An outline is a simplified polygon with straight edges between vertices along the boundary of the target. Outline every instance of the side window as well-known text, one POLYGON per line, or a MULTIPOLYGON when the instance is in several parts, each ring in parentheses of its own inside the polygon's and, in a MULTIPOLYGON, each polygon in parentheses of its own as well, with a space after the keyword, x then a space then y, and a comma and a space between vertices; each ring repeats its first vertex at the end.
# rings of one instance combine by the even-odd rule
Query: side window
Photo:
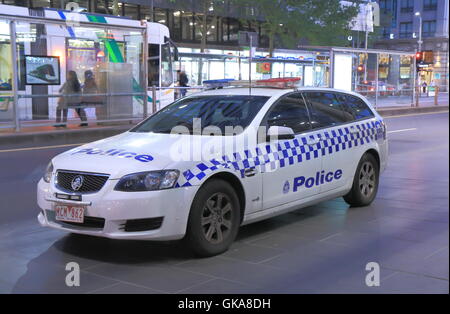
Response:
POLYGON ((319 128, 328 127, 336 125, 341 124, 348 121, 345 116, 340 102, 336 94, 329 92, 305 92, 306 98, 307 98, 311 108, 311 123, 313 128, 319 128))
POLYGON ((347 95, 343 94, 336 94, 337 97, 342 109, 344 117, 344 120, 347 122, 351 122, 355 120, 356 118, 353 110, 349 105, 348 107, 348 102, 347 95))
POLYGON ((160 65, 159 58, 159 45, 155 44, 149 44, 148 61, 148 73, 149 71, 148 80, 148 85, 151 86, 159 86, 159 63, 160 65))
POLYGON ((357 97, 349 95, 345 95, 346 100, 345 103, 347 108, 352 112, 356 120, 374 117, 374 115, 372 111, 366 103, 361 99, 357 97))
POLYGON ((301 94, 297 93, 298 94, 292 94, 285 96, 279 100, 277 104, 271 109, 267 118, 267 127, 276 126, 280 126, 289 127, 293 129, 294 133, 300 133, 311 129, 310 121, 308 112, 307 107, 301 94))

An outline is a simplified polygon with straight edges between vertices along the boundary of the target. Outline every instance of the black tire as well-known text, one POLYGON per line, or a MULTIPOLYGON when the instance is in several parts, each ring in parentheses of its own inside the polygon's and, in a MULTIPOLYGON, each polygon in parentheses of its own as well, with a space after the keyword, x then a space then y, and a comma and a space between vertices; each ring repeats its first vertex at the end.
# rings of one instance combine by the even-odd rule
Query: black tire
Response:
POLYGON ((218 179, 212 179, 204 184, 197 193, 192 204, 189 216, 186 236, 186 240, 188 244, 197 255, 204 257, 216 255, 226 251, 235 239, 237 235, 240 223, 240 210, 239 201, 236 193, 232 186, 225 181, 218 179))
POLYGON ((365 153, 362 157, 357 167, 353 182, 352 188, 349 193, 344 196, 344 200, 350 205, 354 207, 366 206, 372 203, 377 193, 379 182, 379 166, 377 161, 373 155, 369 153, 365 153))

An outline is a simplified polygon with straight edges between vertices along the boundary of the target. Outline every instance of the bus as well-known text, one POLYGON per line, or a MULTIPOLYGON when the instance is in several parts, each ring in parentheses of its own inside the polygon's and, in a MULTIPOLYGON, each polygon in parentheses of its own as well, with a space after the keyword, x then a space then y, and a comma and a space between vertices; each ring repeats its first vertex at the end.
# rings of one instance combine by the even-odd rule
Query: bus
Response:
POLYGON ((76 7, 69 7, 64 10, 48 8, 27 8, 0 4, 0 127, 22 127, 40 125, 51 125, 57 117, 58 109, 68 109, 68 124, 77 120, 81 109, 89 119, 98 122, 141 119, 174 101, 174 85, 176 78, 173 65, 177 58, 177 48, 170 38, 169 30, 165 25, 121 17, 83 12, 78 12, 76 7), (65 83, 70 72, 71 78, 75 74, 80 84, 81 92, 73 95, 68 92, 65 83), (90 88, 93 79, 95 88, 90 88), (65 92, 68 96, 62 97, 65 92))

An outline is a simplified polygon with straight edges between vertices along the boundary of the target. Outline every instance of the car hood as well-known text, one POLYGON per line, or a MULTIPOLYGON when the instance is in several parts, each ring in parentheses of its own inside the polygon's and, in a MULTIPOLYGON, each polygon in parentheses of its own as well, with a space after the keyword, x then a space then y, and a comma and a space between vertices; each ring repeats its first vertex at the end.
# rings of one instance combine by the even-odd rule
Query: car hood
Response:
POLYGON ((174 161, 170 157, 170 149, 172 142, 179 140, 168 134, 140 133, 128 132, 115 136, 90 143, 80 146, 65 152, 57 156, 52 160, 55 170, 67 170, 109 174, 111 179, 118 179, 127 174, 147 171, 164 169, 174 161))

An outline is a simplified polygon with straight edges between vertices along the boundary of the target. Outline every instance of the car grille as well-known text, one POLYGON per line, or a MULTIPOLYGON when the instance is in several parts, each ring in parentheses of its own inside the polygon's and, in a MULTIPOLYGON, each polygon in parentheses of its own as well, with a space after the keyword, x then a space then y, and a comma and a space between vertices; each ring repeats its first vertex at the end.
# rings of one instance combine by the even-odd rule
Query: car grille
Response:
POLYGON ((109 175, 105 174, 98 174, 82 172, 69 171, 63 170, 58 170, 56 177, 56 186, 63 191, 79 193, 94 193, 100 190, 104 185, 108 179, 109 175), (77 190, 72 187, 72 182, 76 176, 80 176, 84 179, 81 185, 77 190))

